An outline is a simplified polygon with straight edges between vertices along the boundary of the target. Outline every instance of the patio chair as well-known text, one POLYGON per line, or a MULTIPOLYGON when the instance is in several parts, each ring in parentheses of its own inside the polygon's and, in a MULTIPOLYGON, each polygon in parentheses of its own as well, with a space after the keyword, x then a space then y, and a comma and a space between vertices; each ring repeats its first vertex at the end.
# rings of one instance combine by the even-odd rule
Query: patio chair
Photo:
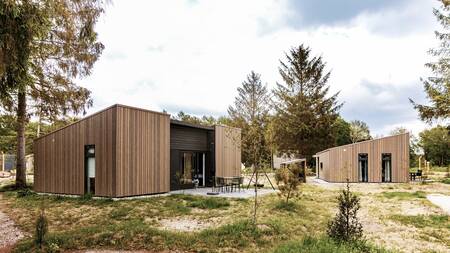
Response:
POLYGON ((224 184, 224 178, 220 177, 215 177, 215 188, 218 188, 218 191, 222 191, 222 193, 225 185, 224 184))
POLYGON ((233 191, 233 187, 235 190, 239 187, 240 190, 240 178, 238 177, 234 177, 233 179, 232 177, 231 184, 231 191, 233 191))
POLYGON ((416 177, 421 179, 419 180, 422 180, 423 179, 422 170, 418 170, 416 173, 416 177))
POLYGON ((239 177, 239 192, 241 190, 241 186, 245 185, 244 184, 244 177, 239 177))

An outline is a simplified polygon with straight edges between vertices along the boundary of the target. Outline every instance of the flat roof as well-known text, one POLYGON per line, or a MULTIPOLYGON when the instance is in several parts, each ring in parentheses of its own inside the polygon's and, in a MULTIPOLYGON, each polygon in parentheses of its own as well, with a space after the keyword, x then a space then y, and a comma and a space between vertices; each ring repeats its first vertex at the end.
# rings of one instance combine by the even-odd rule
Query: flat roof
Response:
POLYGON ((407 134, 409 135, 409 132, 405 132, 407 133, 404 133, 393 135, 382 137, 377 138, 369 140, 359 142, 343 145, 330 148, 326 149, 316 153, 317 154, 315 155, 320 154, 333 149, 343 147, 349 147, 354 145, 363 143, 370 142, 383 139, 394 137, 407 134))
POLYGON ((214 130, 214 126, 208 126, 197 124, 181 121, 173 119, 171 119, 170 122, 171 125, 176 125, 188 127, 201 129, 210 130, 214 130))

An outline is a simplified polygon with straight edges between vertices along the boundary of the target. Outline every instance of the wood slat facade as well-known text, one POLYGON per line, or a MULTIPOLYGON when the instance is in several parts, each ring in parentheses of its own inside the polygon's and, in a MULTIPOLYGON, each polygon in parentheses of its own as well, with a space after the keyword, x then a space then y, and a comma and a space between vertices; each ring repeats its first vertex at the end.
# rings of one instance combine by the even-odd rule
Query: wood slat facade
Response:
POLYGON ((239 176, 241 175, 241 129, 223 126, 216 125, 215 128, 215 166, 216 176, 224 177, 239 176))
MULTIPOLYGON (((85 160, 85 146, 90 145, 95 145, 95 195, 109 197, 123 197, 168 192, 170 188, 171 177, 170 168, 171 146, 176 144, 182 148, 188 144, 204 147, 209 137, 201 139, 192 140, 188 143, 175 143, 176 138, 172 138, 173 145, 171 145, 171 123, 169 114, 156 112, 122 105, 114 105, 74 123, 36 139, 34 143, 34 187, 37 192, 80 195, 85 194, 85 160)), ((211 159, 211 166, 216 166, 216 176, 240 176, 241 157, 240 148, 240 129, 217 126, 208 131, 208 136, 212 134, 219 143, 214 145, 215 154, 211 159)), ((192 138, 198 138, 191 134, 192 138)))
POLYGON ((113 172, 115 169, 115 131, 117 107, 113 106, 88 117, 35 140, 34 143, 35 168, 34 173, 34 189, 39 192, 69 194, 74 194, 79 195, 84 194, 85 180, 85 145, 95 145, 96 153, 96 180, 95 185, 96 191, 96 195, 103 196, 114 196, 113 172))
POLYGON ((116 191, 115 196, 119 197, 141 195, 165 192, 170 191, 170 116, 167 114, 155 113, 135 108, 125 107, 119 107, 117 110, 116 157, 116 191))
POLYGON ((329 182, 346 182, 347 177, 350 182, 359 182, 358 165, 358 154, 368 154, 368 182, 382 182, 382 154, 391 154, 392 174, 392 182, 409 182, 409 133, 376 139, 332 148, 325 150, 316 154, 316 169, 319 178, 329 182))

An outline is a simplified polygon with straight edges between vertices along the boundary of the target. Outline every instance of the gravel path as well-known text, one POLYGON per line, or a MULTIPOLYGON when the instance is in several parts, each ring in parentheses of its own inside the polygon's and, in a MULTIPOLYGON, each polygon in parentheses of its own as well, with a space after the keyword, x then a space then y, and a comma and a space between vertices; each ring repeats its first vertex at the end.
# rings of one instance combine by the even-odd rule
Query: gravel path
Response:
POLYGON ((450 215, 450 196, 448 196, 441 194, 429 194, 428 196, 427 194, 427 199, 434 204, 438 206, 442 209, 448 214, 450 215))
MULTIPOLYGON (((16 227, 14 222, 4 213, 0 210, 0 252, 3 252, 4 249, 8 249, 9 248, 16 243, 16 242, 24 237, 24 234, 16 227)), ((0 200, 2 199, 2 195, 0 193, 0 200)))

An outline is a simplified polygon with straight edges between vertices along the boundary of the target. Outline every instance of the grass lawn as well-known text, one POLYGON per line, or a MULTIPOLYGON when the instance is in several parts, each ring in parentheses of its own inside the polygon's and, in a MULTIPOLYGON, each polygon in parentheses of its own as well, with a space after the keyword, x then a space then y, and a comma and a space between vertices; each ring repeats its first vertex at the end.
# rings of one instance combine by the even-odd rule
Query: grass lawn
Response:
MULTIPOLYGON (((258 227, 254 227, 251 221, 253 204, 253 199, 230 199, 183 195, 160 196, 140 199, 114 201, 110 199, 72 198, 67 197, 39 195, 13 191, 4 191, 0 200, 0 210, 9 215, 23 231, 30 235, 34 233, 34 224, 39 211, 43 207, 49 222, 48 247, 57 250, 114 249, 134 249, 158 251, 168 250, 192 252, 381 252, 403 250, 409 252, 410 248, 403 249, 402 240, 411 245, 411 240, 421 243, 410 246, 413 250, 425 252, 430 247, 438 251, 450 247, 446 239, 440 239, 439 235, 449 238, 448 225, 448 216, 440 214, 437 208, 431 206, 424 197, 429 192, 437 192, 450 193, 450 185, 436 183, 427 185, 389 184, 380 186, 364 184, 351 186, 361 198, 362 205, 361 216, 365 231, 367 242, 359 245, 336 244, 325 236, 326 225, 336 210, 336 197, 339 192, 339 188, 328 189, 314 184, 303 185, 301 198, 285 205, 276 194, 261 197, 258 215, 258 227), (418 207, 427 209, 424 213, 405 213, 402 209, 403 204, 412 209, 418 207), (166 224, 185 224, 193 223, 194 228, 189 230, 173 228, 166 224), (406 231, 405 238, 394 241, 384 240, 383 237, 392 237, 391 233, 401 235, 402 231, 406 231)), ((29 236, 19 242, 15 252, 35 252, 33 239, 29 236)))

